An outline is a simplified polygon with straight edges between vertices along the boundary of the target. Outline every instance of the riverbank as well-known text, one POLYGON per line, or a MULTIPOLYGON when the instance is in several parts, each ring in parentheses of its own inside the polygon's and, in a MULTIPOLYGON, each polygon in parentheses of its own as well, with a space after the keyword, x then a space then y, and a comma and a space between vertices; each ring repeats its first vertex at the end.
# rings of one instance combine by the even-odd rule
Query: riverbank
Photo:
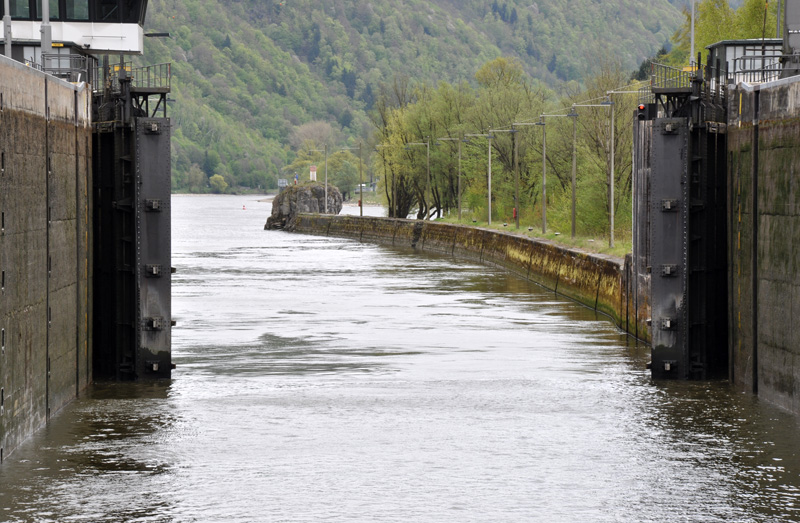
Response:
POLYGON ((553 241, 532 239, 523 235, 483 228, 437 222, 364 216, 301 214, 289 225, 289 230, 309 234, 342 237, 450 255, 503 267, 520 276, 608 316, 622 329, 640 339, 650 340, 648 323, 649 311, 645 289, 638 288, 637 279, 633 277, 630 258, 588 252, 560 245, 553 241))

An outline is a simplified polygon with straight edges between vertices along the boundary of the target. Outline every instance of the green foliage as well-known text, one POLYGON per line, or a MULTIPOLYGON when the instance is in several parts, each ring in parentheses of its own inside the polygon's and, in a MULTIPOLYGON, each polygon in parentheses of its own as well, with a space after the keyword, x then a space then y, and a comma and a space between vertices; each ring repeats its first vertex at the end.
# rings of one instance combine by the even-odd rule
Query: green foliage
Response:
MULTIPOLYGON (((702 0, 695 5, 695 53, 701 52, 705 53, 705 47, 720 41, 733 39, 772 38, 776 33, 778 3, 764 0, 744 0, 737 9, 732 8, 728 0, 702 0)), ((683 8, 684 22, 671 39, 676 45, 665 61, 677 65, 686 65, 690 62, 691 32, 691 14, 688 8, 683 8)))
POLYGON ((209 178, 209 184, 212 189, 213 193, 223 193, 227 189, 228 185, 223 176, 216 174, 209 178))
POLYGON ((491 4, 480 0, 398 0, 355 0, 351 2, 314 2, 310 0, 155 0, 148 5, 147 30, 170 31, 172 39, 146 39, 146 63, 172 62, 173 79, 169 114, 173 119, 173 189, 192 191, 204 190, 209 175, 220 174, 233 186, 274 188, 298 149, 286 145, 296 128, 314 121, 328 122, 338 132, 330 146, 366 139, 371 126, 367 112, 374 107, 382 89, 400 76, 422 84, 435 85, 442 81, 477 85, 474 74, 480 66, 500 56, 510 57, 528 75, 553 87, 563 80, 578 80, 595 69, 597 54, 616 54, 629 69, 661 47, 680 24, 680 13, 668 0, 558 0, 534 3, 521 0, 499 0, 491 4), (200 181, 195 166, 206 174, 200 181))
POLYGON ((540 225, 543 205, 543 155, 545 151, 547 208, 551 230, 571 231, 571 215, 573 142, 577 152, 577 227, 579 235, 608 236, 611 187, 609 180, 612 162, 612 129, 614 148, 613 153, 615 234, 630 235, 632 167, 631 163, 632 133, 629 116, 634 114, 635 97, 615 95, 613 114, 610 106, 581 107, 579 118, 568 117, 572 103, 605 98, 606 93, 624 86, 631 74, 618 61, 601 62, 599 73, 586 79, 586 86, 561 97, 530 78, 514 60, 499 58, 486 63, 476 72, 479 88, 455 87, 443 82, 436 88, 423 84, 415 88, 409 102, 401 103, 396 90, 393 98, 379 100, 377 107, 387 107, 385 116, 376 120, 381 138, 380 155, 374 158, 374 169, 382 175, 381 187, 392 216, 405 216, 414 210, 420 219, 452 214, 458 208, 459 166, 459 138, 467 137, 470 141, 461 145, 460 156, 462 216, 486 222, 488 207, 488 155, 491 142, 492 220, 511 223, 516 206, 523 224, 540 225), (515 146, 519 156, 519 200, 516 199, 515 146), (426 152, 429 139, 431 144, 429 182, 426 152), (545 126, 533 126, 543 115, 545 126), (617 119, 612 127, 612 114, 617 119))

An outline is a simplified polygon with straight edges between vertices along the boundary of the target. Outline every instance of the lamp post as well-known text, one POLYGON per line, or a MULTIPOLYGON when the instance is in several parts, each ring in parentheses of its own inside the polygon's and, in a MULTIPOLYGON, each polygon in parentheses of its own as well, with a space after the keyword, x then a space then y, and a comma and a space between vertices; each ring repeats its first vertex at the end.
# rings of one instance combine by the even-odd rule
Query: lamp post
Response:
MULTIPOLYGON (((350 147, 342 148, 342 150, 352 150, 359 149, 359 174, 360 178, 359 187, 359 198, 360 216, 364 217, 363 216, 363 180, 362 157, 362 143, 360 140, 357 147, 350 147)), ((327 187, 327 179, 326 181, 326 189, 327 187)), ((327 196, 326 198, 326 204, 327 202, 327 196)))
MULTIPOLYGON (((614 122, 614 103, 609 99, 599 104, 572 104, 573 112, 576 107, 596 107, 611 108, 611 152, 610 167, 608 177, 608 182, 610 186, 609 210, 610 226, 609 247, 614 247, 614 210, 613 201, 614 195, 613 191, 614 177, 614 154, 613 150, 614 146, 613 134, 614 122)), ((573 160, 573 165, 575 164, 575 160, 573 160)))
MULTIPOLYGON (((517 131, 513 127, 510 129, 489 129, 489 138, 490 154, 491 152, 491 140, 493 137, 492 133, 512 133, 512 141, 513 137, 517 131)), ((491 210, 491 185, 489 188, 489 206, 490 212, 491 210)), ((491 170, 489 176, 489 180, 491 183, 491 170)), ((519 204, 515 201, 515 207, 519 204)), ((491 211, 489 215, 491 216, 491 211)), ((488 222, 491 223, 491 221, 488 222)))
POLYGON ((327 214, 328 212, 328 183, 327 154, 328 144, 324 144, 324 149, 313 149, 312 151, 320 152, 324 151, 325 157, 325 178, 324 197, 325 201, 324 202, 324 213, 327 214))
POLYGON ((610 225, 610 247, 614 247, 614 216, 615 212, 614 208, 615 158, 615 102, 611 101, 611 96, 615 94, 634 94, 638 95, 640 91, 612 90, 606 92, 608 99, 600 104, 611 107, 611 141, 610 148, 611 152, 610 171, 610 225))
MULTIPOLYGON (((431 199, 433 198, 432 193, 431 183, 430 168, 430 137, 424 142, 412 142, 406 143, 406 148, 409 148, 411 146, 426 146, 426 150, 427 156, 426 155, 427 175, 427 188, 426 192, 431 192, 431 199)), ((431 217, 430 216, 426 209, 427 218, 431 217)))
POLYGON ((484 137, 488 138, 488 156, 487 179, 488 205, 487 221, 490 226, 491 224, 491 157, 491 143, 492 135, 489 133, 485 134, 468 134, 464 136, 469 137, 484 137))
POLYGON ((457 141, 458 145, 458 171, 457 194, 458 216, 459 222, 462 216, 461 195, 461 168, 462 144, 465 140, 462 138, 451 138, 447 137, 445 138, 438 138, 436 143, 443 141, 457 141))
MULTIPOLYGON (((519 169, 518 146, 518 141, 515 133, 515 149, 514 153, 515 173, 515 194, 517 209, 516 224, 516 228, 519 228, 520 203, 519 200, 519 169)), ((514 122, 511 127, 514 129, 521 126, 540 125, 540 122, 514 122)))
MULTIPOLYGON (((547 200, 546 187, 546 125, 545 118, 552 117, 570 117, 577 116, 574 110, 568 114, 540 114, 540 122, 530 122, 514 123, 512 127, 516 126, 531 125, 542 126, 543 134, 542 165, 542 233, 546 235, 546 204, 547 200)), ((575 197, 575 192, 574 157, 573 160, 573 215, 572 236, 574 239, 575 231, 574 221, 575 197)), ((573 157, 575 152, 574 142, 576 137, 573 135, 573 157)))
POLYGON ((546 196, 546 123, 543 116, 540 114, 540 122, 534 124, 537 125, 541 125, 543 134, 542 139, 542 234, 546 234, 546 205, 547 201, 546 196))
POLYGON ((577 154, 576 150, 577 134, 577 119, 578 115, 573 106, 568 116, 573 117, 573 138, 572 161, 571 186, 572 197, 571 198, 571 238, 574 239, 576 235, 576 160, 577 154))
POLYGON ((611 110, 610 154, 609 191, 609 212, 610 226, 609 247, 614 248, 615 207, 614 209, 615 161, 615 104, 610 98, 605 102, 601 102, 601 104, 610 106, 611 110))

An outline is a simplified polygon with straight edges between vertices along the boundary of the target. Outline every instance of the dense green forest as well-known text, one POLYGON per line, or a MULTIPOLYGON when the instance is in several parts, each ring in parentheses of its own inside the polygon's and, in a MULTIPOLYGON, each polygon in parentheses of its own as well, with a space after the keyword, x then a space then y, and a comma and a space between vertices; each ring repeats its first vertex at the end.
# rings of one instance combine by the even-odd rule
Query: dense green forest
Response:
MULTIPOLYGON (((275 188, 278 178, 288 176, 304 141, 311 140, 318 148, 327 143, 332 153, 369 137, 376 129, 368 116, 382 90, 399 78, 417 85, 443 82, 476 84, 475 74, 484 63, 501 56, 516 58, 527 75, 558 91, 573 89, 610 56, 631 71, 668 42, 682 20, 679 8, 667 0, 554 0, 546 2, 456 0, 369 0, 314 2, 307 0, 154 0, 149 3, 146 31, 171 32, 172 38, 147 39, 144 63, 172 62, 173 78, 170 111, 173 121, 173 187, 177 190, 207 191, 211 175, 222 175, 228 187, 275 188)), ((352 151, 339 155, 350 180, 358 162, 352 151)))

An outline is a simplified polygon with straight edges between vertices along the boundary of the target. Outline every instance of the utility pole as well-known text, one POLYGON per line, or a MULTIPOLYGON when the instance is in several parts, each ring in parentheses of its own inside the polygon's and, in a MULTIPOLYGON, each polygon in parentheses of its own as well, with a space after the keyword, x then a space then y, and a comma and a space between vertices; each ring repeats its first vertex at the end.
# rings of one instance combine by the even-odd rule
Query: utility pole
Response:
POLYGON ((325 144, 323 149, 311 149, 311 151, 318 152, 324 152, 325 164, 325 179, 324 196, 325 200, 324 205, 324 213, 327 214, 328 212, 328 164, 327 160, 328 152, 328 146, 329 145, 325 144))
MULTIPOLYGON (((614 105, 609 96, 607 100, 598 104, 572 104, 573 112, 576 107, 600 107, 607 108, 611 107, 611 150, 610 167, 608 175, 608 182, 610 186, 609 200, 610 214, 609 213, 610 220, 609 224, 610 230, 609 247, 614 247, 614 226, 613 207, 614 209, 613 198, 614 170, 613 148, 614 132, 614 115, 613 111, 614 105)), ((606 94, 609 95, 614 92, 610 91, 606 94)))

